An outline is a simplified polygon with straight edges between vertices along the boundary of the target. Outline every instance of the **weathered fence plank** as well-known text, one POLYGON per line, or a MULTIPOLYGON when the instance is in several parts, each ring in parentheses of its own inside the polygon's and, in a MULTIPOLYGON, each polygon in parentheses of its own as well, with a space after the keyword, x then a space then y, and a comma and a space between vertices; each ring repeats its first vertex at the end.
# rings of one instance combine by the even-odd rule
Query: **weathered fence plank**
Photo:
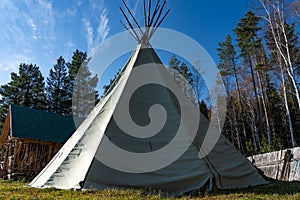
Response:
POLYGON ((274 179, 286 181, 300 181, 300 147, 296 147, 298 148, 288 149, 283 150, 262 154, 261 154, 250 156, 248 158, 256 167, 263 171, 266 176, 274 179))

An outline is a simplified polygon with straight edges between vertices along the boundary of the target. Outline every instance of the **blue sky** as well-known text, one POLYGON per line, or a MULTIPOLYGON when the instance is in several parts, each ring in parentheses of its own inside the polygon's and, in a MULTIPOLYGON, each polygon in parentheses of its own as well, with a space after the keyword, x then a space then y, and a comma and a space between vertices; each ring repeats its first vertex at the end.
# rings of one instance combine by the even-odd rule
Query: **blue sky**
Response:
MULTIPOLYGON (((30 63, 37 64, 40 68, 44 76, 46 77, 59 56, 63 56, 67 61, 71 61, 72 53, 76 49, 89 52, 107 38, 112 36, 124 30, 119 21, 123 18, 118 8, 121 4, 121 1, 97 0, 54 0, 50 1, 44 0, 1 0, 0 7, 0 85, 10 81, 10 72, 17 72, 20 63, 30 63)), ((171 11, 161 27, 172 29, 183 33, 194 39, 201 44, 217 63, 218 59, 216 50, 218 42, 223 41, 227 34, 231 34, 240 18, 249 10, 249 2, 245 0, 217 1, 191 0, 190 1, 178 0, 167 0, 167 7, 171 8, 171 11)), ((138 19, 143 20, 142 1, 126 0, 138 19)))

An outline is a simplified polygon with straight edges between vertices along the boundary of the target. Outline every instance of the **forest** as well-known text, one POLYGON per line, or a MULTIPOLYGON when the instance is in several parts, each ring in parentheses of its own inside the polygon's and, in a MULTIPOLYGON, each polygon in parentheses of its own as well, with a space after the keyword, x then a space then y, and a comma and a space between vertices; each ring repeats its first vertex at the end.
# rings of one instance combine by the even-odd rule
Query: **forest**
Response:
MULTIPOLYGON (((255 9, 248 12, 241 18, 234 29, 218 45, 217 49, 219 60, 217 64, 226 89, 227 97, 227 107, 225 123, 222 132, 243 154, 250 155, 294 147, 300 144, 300 96, 299 92, 300 80, 300 60, 299 31, 300 1, 275 1, 259 0, 255 9)), ((89 70, 87 64, 89 60, 87 53, 76 50, 73 54, 71 62, 67 62, 63 57, 59 57, 46 78, 42 74, 38 65, 21 63, 18 72, 11 73, 11 81, 0 87, 0 129, 3 124, 9 104, 12 104, 45 110, 66 115, 72 114, 82 117, 86 117, 86 108, 79 107, 72 107, 72 97, 79 95, 95 95, 95 104, 100 100, 101 96, 96 89, 98 80, 98 76, 93 76, 89 70), (80 77, 76 77, 79 70, 83 70, 80 77), (89 86, 89 90, 83 89, 82 86, 89 86)), ((191 86, 184 87, 184 93, 194 93, 201 112, 209 119, 212 111, 208 98, 203 98, 200 91, 203 86, 203 81, 190 65, 181 61, 174 55, 169 59, 168 68, 176 80, 177 72, 187 79, 191 86)), ((108 84, 103 87, 105 93, 113 82, 114 78, 108 84)))
POLYGON ((227 112, 225 126, 222 131, 236 146, 241 152, 249 155, 294 147, 300 144, 300 123, 299 70, 300 64, 299 33, 296 31, 299 24, 299 1, 275 1, 259 0, 257 4, 256 8, 246 13, 244 17, 240 19, 238 23, 231 33, 218 44, 218 49, 219 61, 218 65, 227 91, 227 112))
POLYGON ((0 129, 4 122, 9 105, 11 104, 48 111, 65 115, 69 115, 73 114, 79 117, 85 117, 87 108, 81 107, 72 107, 72 98, 77 100, 76 96, 81 97, 91 95, 95 96, 95 102, 98 102, 98 93, 96 89, 98 78, 97 76, 93 76, 89 70, 87 64, 88 62, 87 53, 76 50, 73 54, 71 62, 66 62, 62 56, 58 57, 56 64, 50 69, 48 77, 45 79, 40 70, 39 65, 20 63, 18 73, 11 73, 11 81, 1 86, 0 91, 1 98, 0 101, 0 129), (80 76, 77 75, 80 69, 80 76))

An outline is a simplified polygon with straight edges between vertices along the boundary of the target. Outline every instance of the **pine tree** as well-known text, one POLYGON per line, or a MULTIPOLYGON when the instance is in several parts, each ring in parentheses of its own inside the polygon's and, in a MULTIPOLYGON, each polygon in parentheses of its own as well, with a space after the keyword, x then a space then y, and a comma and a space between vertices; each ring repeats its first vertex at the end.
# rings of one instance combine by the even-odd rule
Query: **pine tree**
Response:
MULTIPOLYGON (((256 104, 253 108, 254 112, 258 113, 258 117, 256 114, 255 117, 254 124, 251 126, 255 126, 253 130, 257 131, 261 129, 262 125, 262 113, 258 91, 257 79, 255 70, 256 62, 256 51, 261 41, 258 37, 258 32, 261 28, 258 25, 259 21, 259 17, 258 17, 251 11, 246 13, 245 17, 241 19, 234 30, 237 37, 238 46, 240 50, 240 55, 244 62, 248 66, 250 70, 251 80, 253 87, 253 92, 256 104)), ((255 132, 253 138, 259 135, 259 133, 255 132)), ((260 139, 257 140, 258 148, 260 145, 260 139)), ((248 99, 251 100, 252 96, 248 96, 248 99)))
POLYGON ((234 79, 237 96, 237 106, 236 110, 240 110, 239 115, 237 119, 234 119, 236 116, 232 114, 232 110, 230 108, 235 105, 230 106, 230 105, 227 106, 228 110, 227 117, 230 124, 231 138, 234 138, 233 129, 233 121, 239 121, 241 122, 243 135, 240 135, 238 131, 236 134, 237 138, 237 143, 239 148, 243 153, 243 146, 241 137, 244 136, 243 141, 245 141, 247 136, 246 131, 246 126, 244 118, 244 110, 243 105, 241 99, 241 94, 237 72, 238 70, 236 62, 237 57, 235 49, 230 35, 227 35, 224 42, 220 42, 218 47, 217 49, 220 61, 218 66, 220 70, 220 72, 222 76, 225 80, 227 91, 228 96, 230 97, 231 92, 230 91, 230 80, 234 79))
POLYGON ((117 78, 120 76, 121 70, 119 70, 116 75, 115 75, 113 79, 110 79, 110 82, 107 84, 103 86, 103 90, 104 90, 102 97, 110 90, 113 88, 110 88, 114 86, 113 85, 117 78))
POLYGON ((68 103, 68 108, 72 111, 73 115, 77 116, 81 118, 85 118, 91 111, 94 107, 98 100, 98 93, 96 89, 98 80, 97 75, 93 76, 88 67, 89 60, 87 56, 86 52, 82 52, 77 49, 73 54, 72 58, 72 62, 67 64, 69 71, 69 90, 68 94, 71 100, 68 103))
POLYGON ((7 106, 3 101, 1 97, 0 102, 0 130, 2 130, 5 120, 7 111, 7 106))
POLYGON ((175 55, 173 55, 170 60, 169 63, 168 70, 170 75, 175 81, 184 94, 192 101, 194 102, 196 101, 193 89, 194 82, 192 73, 186 64, 177 59, 175 55))
POLYGON ((47 79, 47 83, 46 90, 47 94, 48 110, 52 112, 63 114, 70 114, 70 109, 67 107, 69 99, 68 90, 69 83, 66 64, 65 60, 64 60, 61 55, 52 69, 50 71, 49 76, 47 79))
POLYGON ((177 59, 175 55, 173 55, 170 60, 168 67, 173 71, 170 71, 171 75, 173 75, 175 80, 179 80, 178 81, 182 80, 181 76, 182 77, 190 84, 193 85, 193 79, 192 74, 189 69, 187 65, 179 60, 177 59))
POLYGON ((71 63, 68 63, 67 66, 69 70, 69 76, 71 80, 72 84, 75 81, 76 77, 77 74, 79 70, 82 65, 87 59, 87 54, 86 52, 82 52, 77 49, 76 50, 73 54, 71 63))
POLYGON ((288 141, 286 132, 288 132, 289 131, 286 122, 285 117, 281 116, 285 116, 284 105, 280 96, 280 92, 281 94, 282 92, 281 88, 280 91, 276 90, 276 84, 271 82, 272 81, 268 81, 267 87, 266 90, 266 94, 268 98, 268 110, 270 114, 270 121, 273 128, 272 146, 274 150, 279 150, 284 148, 288 148, 288 141))
POLYGON ((3 122, 9 105, 11 104, 23 106, 31 108, 42 109, 46 109, 46 102, 45 87, 44 78, 41 73, 38 66, 31 64, 19 64, 19 73, 11 73, 11 80, 9 83, 5 84, 0 87, 0 94, 2 97, 0 103, 1 121, 3 122))
POLYGON ((44 78, 41 73, 38 66, 31 64, 20 64, 19 69, 19 76, 15 73, 11 73, 11 80, 9 83, 2 86, 1 87, 0 93, 4 102, 9 103, 15 104, 28 107, 40 109, 46 109, 45 87, 44 78))
POLYGON ((204 100, 202 100, 199 105, 200 109, 199 107, 201 113, 209 120, 210 120, 211 115, 210 111, 207 106, 207 105, 204 100))

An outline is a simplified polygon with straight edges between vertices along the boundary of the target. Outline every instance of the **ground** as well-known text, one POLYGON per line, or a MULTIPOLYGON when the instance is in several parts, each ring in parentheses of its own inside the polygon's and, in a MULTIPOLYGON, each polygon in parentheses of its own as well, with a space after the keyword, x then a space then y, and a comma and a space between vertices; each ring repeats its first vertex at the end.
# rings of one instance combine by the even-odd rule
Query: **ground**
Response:
MULTIPOLYGON (((139 199, 149 200, 160 199, 175 199, 173 198, 165 198, 158 195, 152 195, 143 193, 143 191, 135 190, 116 190, 94 191, 76 191, 52 189, 38 189, 29 187, 28 183, 24 183, 15 181, 0 181, 0 199, 63 199, 61 200, 70 199, 117 199, 130 199, 134 200, 139 199)), ((196 199, 221 199, 219 200, 228 199, 232 200, 235 199, 279 199, 300 199, 300 182, 287 182, 271 181, 270 184, 245 189, 235 190, 230 190, 220 191, 203 194, 195 194, 192 196, 184 196, 179 198, 179 200, 196 199)))

